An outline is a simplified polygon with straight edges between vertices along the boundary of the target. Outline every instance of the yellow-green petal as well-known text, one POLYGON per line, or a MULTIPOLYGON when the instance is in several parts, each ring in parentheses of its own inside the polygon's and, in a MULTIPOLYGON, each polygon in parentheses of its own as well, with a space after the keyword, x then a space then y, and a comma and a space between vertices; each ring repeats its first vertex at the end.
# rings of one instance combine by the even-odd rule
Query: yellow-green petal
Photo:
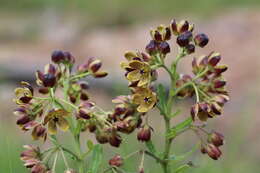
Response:
POLYGON ((51 134, 56 134, 57 132, 57 127, 55 121, 51 120, 50 120, 48 124, 48 132, 51 134))
POLYGON ((68 121, 64 118, 59 118, 58 122, 57 123, 60 129, 64 131, 67 131, 69 127, 69 125, 68 121))
POLYGON ((127 79, 130 81, 136 81, 140 80, 141 76, 140 72, 138 71, 140 70, 136 70, 129 72, 127 75, 127 79))

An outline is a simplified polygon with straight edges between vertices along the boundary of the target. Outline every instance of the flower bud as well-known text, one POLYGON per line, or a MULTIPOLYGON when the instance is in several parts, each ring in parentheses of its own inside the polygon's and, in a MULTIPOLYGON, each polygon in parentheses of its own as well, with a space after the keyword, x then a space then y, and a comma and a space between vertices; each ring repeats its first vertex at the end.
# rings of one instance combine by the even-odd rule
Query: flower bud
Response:
POLYGON ((28 115, 24 115, 18 119, 16 123, 18 123, 16 124, 21 126, 24 125, 32 120, 30 118, 28 115))
POLYGON ((218 76, 227 70, 229 68, 225 65, 220 65, 222 66, 217 66, 214 68, 214 72, 216 76, 218 76))
POLYGON ((177 37, 177 42, 176 40, 177 44, 181 47, 184 47, 188 45, 192 37, 192 33, 188 31, 183 33, 177 37))
POLYGON ((169 27, 166 27, 162 25, 158 26, 155 30, 151 30, 150 32, 151 36, 153 39, 154 40, 158 42, 165 41, 169 40, 171 37, 171 32, 169 27))
POLYGON ((221 59, 221 55, 220 54, 216 52, 212 52, 209 56, 208 64, 214 67, 218 64, 221 59))
POLYGON ((106 133, 102 131, 103 132, 100 132, 96 133, 96 140, 101 144, 103 144, 107 143, 109 139, 107 138, 109 138, 107 133, 106 133))
POLYGON ((97 72, 92 75, 96 78, 102 78, 107 76, 108 74, 108 73, 103 71, 101 72, 97 72))
POLYGON ((222 153, 218 147, 212 144, 208 144, 206 148, 206 150, 208 154, 208 156, 212 158, 214 160, 218 160, 218 159, 221 155, 222 153))
POLYGON ((214 81, 214 88, 221 88, 225 86, 226 85, 226 81, 219 80, 215 80, 217 81, 214 81))
POLYGON ((196 45, 197 45, 203 48, 204 47, 208 44, 209 40, 208 36, 206 34, 202 33, 198 34, 197 34, 194 39, 196 45))
POLYGON ((115 155, 114 157, 109 160, 109 165, 111 166, 120 167, 123 163, 123 158, 119 155, 115 155))
POLYGON ((32 136, 34 140, 38 140, 39 138, 43 138, 44 142, 46 139, 47 135, 46 128, 40 124, 36 125, 33 129, 32 134, 32 136))
POLYGON ((89 98, 88 94, 85 92, 81 92, 80 95, 80 99, 84 101, 88 100, 89 98))
POLYGON ((143 142, 148 141, 151 139, 151 128, 149 126, 145 126, 139 129, 141 130, 138 131, 137 138, 138 140, 143 142))
POLYGON ((67 63, 74 64, 75 63, 75 59, 73 55, 69 52, 64 52, 65 58, 65 62, 67 63))
POLYGON ((137 173, 144 173, 144 168, 142 166, 140 169, 139 167, 139 172, 137 173))
POLYGON ((47 170, 46 166, 40 163, 36 164, 36 165, 32 167, 31 172, 32 173, 45 173, 47 170))
POLYGON ((199 105, 197 103, 191 107, 191 111, 189 112, 191 112, 191 116, 194 122, 196 115, 197 117, 197 115, 199 111, 199 105))
POLYGON ((58 64, 64 62, 65 58, 65 55, 63 51, 59 50, 55 50, 55 52, 54 50, 51 56, 53 62, 58 64))
POLYGON ((102 62, 98 59, 97 59, 93 61, 89 64, 89 68, 92 73, 96 73, 101 67, 102 66, 102 62))
POLYGON ((222 146, 224 143, 224 136, 220 133, 213 131, 215 132, 212 132, 209 136, 208 141, 217 147, 222 146))
POLYGON ((147 46, 146 45, 146 49, 145 47, 147 53, 151 55, 155 54, 156 52, 157 54, 159 43, 154 40, 151 40, 147 46))
POLYGON ((161 53, 165 55, 169 53, 170 53, 170 47, 168 43, 166 42, 161 42, 158 46, 158 48, 161 53))
POLYGON ((195 52, 195 46, 193 44, 189 44, 185 47, 188 54, 191 54, 195 52))
POLYGON ((121 137, 117 134, 116 133, 112 133, 109 138, 109 141, 110 145, 115 147, 119 147, 122 141, 121 137))
POLYGON ((189 27, 189 22, 185 20, 183 20, 179 22, 178 25, 178 32, 181 33, 188 31, 189 27))
POLYGON ((80 84, 80 88, 83 90, 85 90, 89 89, 89 86, 87 82, 83 81, 82 81, 78 84, 80 84))
POLYGON ((229 101, 229 97, 227 95, 219 94, 220 95, 216 95, 214 98, 214 99, 218 104, 222 106, 227 102, 229 101))
POLYGON ((119 104, 118 106, 117 104, 114 111, 115 115, 121 115, 126 112, 126 109, 124 105, 123 104, 119 104))
POLYGON ((42 88, 39 88, 39 91, 38 89, 39 93, 44 94, 48 94, 49 92, 48 88, 44 87, 40 87, 42 88))
POLYGON ((43 77, 43 81, 42 79, 43 85, 45 87, 54 87, 56 83, 56 79, 55 75, 48 73, 49 74, 45 74, 43 77))

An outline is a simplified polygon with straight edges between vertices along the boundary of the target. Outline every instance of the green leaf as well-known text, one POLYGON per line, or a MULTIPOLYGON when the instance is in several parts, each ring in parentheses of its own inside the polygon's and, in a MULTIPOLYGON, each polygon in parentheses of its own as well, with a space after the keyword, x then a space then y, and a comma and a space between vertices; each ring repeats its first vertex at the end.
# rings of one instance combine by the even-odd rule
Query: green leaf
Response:
POLYGON ((144 144, 146 144, 146 146, 150 152, 156 155, 157 153, 157 152, 154 145, 151 140, 149 141, 148 141, 144 144))
POLYGON ((180 114, 181 112, 181 110, 179 108, 178 110, 167 117, 172 118, 173 118, 180 114))
POLYGON ((188 118, 182 122, 178 124, 174 127, 170 129, 167 133, 167 135, 166 135, 168 139, 172 139, 173 138, 179 133, 185 130, 190 126, 192 122, 192 118, 190 117, 188 118))
POLYGON ((92 161, 90 169, 90 173, 98 173, 98 169, 99 169, 102 162, 103 156, 103 150, 100 144, 96 144, 93 148, 92 155, 92 161))
POLYGON ((93 150, 94 146, 93 142, 90 140, 87 141, 87 146, 90 151, 93 150))
POLYGON ((188 170, 191 166, 189 164, 186 164, 182 165, 176 169, 175 173, 183 173, 188 170))
POLYGON ((167 92, 165 88, 162 84, 159 84, 157 88, 157 92, 158 100, 159 100, 158 102, 158 106, 161 112, 161 114, 165 114, 164 110, 166 110, 166 105, 167 99, 168 95, 167 97, 167 92))
POLYGON ((183 161, 184 160, 198 149, 200 145, 200 143, 199 143, 195 145, 194 145, 191 150, 180 155, 174 156, 176 155, 170 156, 169 160, 174 161, 183 161))

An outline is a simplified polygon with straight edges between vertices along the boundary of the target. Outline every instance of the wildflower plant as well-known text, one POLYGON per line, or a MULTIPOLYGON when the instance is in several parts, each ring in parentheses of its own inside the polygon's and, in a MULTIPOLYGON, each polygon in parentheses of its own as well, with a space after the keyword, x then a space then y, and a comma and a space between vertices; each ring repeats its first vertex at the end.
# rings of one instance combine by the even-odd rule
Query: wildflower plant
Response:
POLYGON ((216 52, 211 52, 207 55, 196 56, 191 60, 192 74, 181 74, 178 69, 180 61, 195 53, 195 49, 204 48, 210 40, 205 33, 195 33, 194 25, 185 20, 178 22, 174 20, 167 26, 161 25, 150 31, 151 41, 145 46, 145 52, 139 51, 129 51, 125 53, 125 60, 121 63, 121 67, 125 72, 125 77, 129 82, 130 94, 118 96, 111 101, 116 105, 109 111, 104 110, 96 104, 94 98, 90 98, 88 94, 89 85, 84 79, 88 77, 101 78, 106 77, 108 73, 102 70, 102 63, 99 59, 89 58, 86 62, 75 67, 75 58, 71 53, 62 51, 54 51, 51 56, 53 64, 47 64, 43 71, 36 71, 37 92, 28 82, 21 82, 21 86, 14 91, 16 96, 14 100, 18 106, 14 114, 18 116, 17 123, 23 131, 30 132, 34 140, 50 141, 52 146, 44 150, 32 145, 24 145, 25 149, 20 156, 26 167, 33 173, 55 173, 58 156, 62 158, 66 167, 65 173, 77 172, 82 173, 115 172, 128 172, 122 167, 127 159, 135 155, 139 155, 141 160, 136 172, 145 173, 144 157, 151 157, 160 165, 164 173, 182 172, 193 166, 192 162, 183 163, 181 158, 185 158, 187 152, 180 156, 171 152, 171 146, 177 136, 182 135, 187 131, 192 131, 198 138, 199 143, 189 153, 200 148, 202 153, 217 161, 222 154, 220 148, 224 142, 223 135, 215 131, 207 132, 206 127, 206 122, 221 115, 224 105, 229 99, 228 93, 225 87, 226 82, 222 74, 227 70, 227 66, 219 64, 222 56, 216 52), (121 134, 130 134, 137 130, 137 140, 144 143, 144 148, 130 154, 124 157, 117 154, 108 161, 107 169, 103 170, 100 169, 103 153, 102 144, 109 144, 113 147, 119 147, 122 142, 130 142, 121 138, 121 134), (149 114, 152 109, 158 109, 162 120, 165 125, 165 133, 163 133, 165 144, 157 148, 153 142, 152 133, 156 132, 156 127, 152 127, 148 120, 154 116, 149 114), (190 115, 182 115, 184 120, 178 124, 172 120, 182 112, 174 105, 177 100, 189 99, 193 99, 193 104, 189 106, 190 115), (65 147, 56 134, 71 133, 76 149, 65 147), (169 76, 170 86, 157 82, 159 68, 165 70, 169 76), (171 51, 169 40, 175 40, 178 51, 175 58, 170 58, 170 64, 165 63, 171 51), (86 139, 80 140, 82 133, 91 133, 95 134, 96 142, 86 139), (69 165, 71 159, 76 161, 77 165, 69 165), (82 146, 82 141, 88 145, 87 151, 82 146), (92 158, 90 163, 85 162, 87 157, 92 158), (180 166, 171 167, 173 161, 180 166))

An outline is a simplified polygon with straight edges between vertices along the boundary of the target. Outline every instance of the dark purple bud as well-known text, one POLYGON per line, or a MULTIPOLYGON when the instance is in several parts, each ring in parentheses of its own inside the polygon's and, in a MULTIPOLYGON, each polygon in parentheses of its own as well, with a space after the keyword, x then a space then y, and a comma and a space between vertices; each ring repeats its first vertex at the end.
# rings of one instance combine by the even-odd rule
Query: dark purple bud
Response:
POLYGON ((78 113, 78 115, 79 117, 87 120, 91 118, 91 116, 88 111, 84 110, 85 109, 80 109, 78 113))
POLYGON ((87 82, 82 82, 84 81, 80 82, 80 85, 81 89, 85 90, 89 89, 89 86, 87 82))
POLYGON ((156 40, 151 40, 147 46, 146 47, 146 52, 150 54, 151 55, 157 52, 158 48, 158 42, 154 41, 156 40))
POLYGON ((58 64, 64 62, 65 58, 65 55, 63 51, 59 50, 55 50, 55 52, 54 50, 51 56, 53 62, 58 64))
POLYGON ((102 78, 107 76, 109 74, 107 72, 101 71, 102 72, 97 72, 92 75, 96 78, 102 78))
POLYGON ((189 22, 185 20, 184 20, 180 21, 180 23, 178 25, 178 29, 179 31, 177 32, 183 33, 189 30, 189 22))
POLYGON ((96 135, 96 139, 100 144, 104 144, 108 142, 108 135, 106 133, 102 132, 101 133, 97 133, 96 135))
POLYGON ((214 67, 218 64, 221 59, 221 57, 219 53, 216 53, 214 52, 210 54, 208 62, 210 65, 214 67))
POLYGON ((166 55, 166 54, 170 53, 170 47, 168 43, 166 42, 161 42, 158 46, 159 49, 161 53, 166 55))
POLYGON ((48 73, 49 74, 45 74, 43 77, 43 80, 42 80, 44 87, 54 87, 56 83, 56 79, 55 75, 48 73))
POLYGON ((160 32, 156 31, 154 33, 154 37, 155 41, 159 41, 158 42, 162 41, 162 36, 160 32))
POLYGON ((69 52, 64 52, 65 57, 65 61, 68 63, 73 64, 75 63, 75 59, 73 55, 69 52))
POLYGON ((177 35, 178 34, 178 30, 176 21, 174 18, 171 23, 171 28, 173 32, 174 35, 177 35))
POLYGON ((85 101, 89 99, 89 97, 87 93, 85 92, 81 92, 80 97, 81 100, 85 101))
POLYGON ((31 121, 30 117, 26 115, 24 115, 18 119, 16 123, 18 124, 16 125, 23 125, 29 122, 30 121, 31 121))
POLYGON ((225 86, 226 85, 226 81, 225 81, 218 80, 214 82, 214 88, 221 88, 225 86))
POLYGON ((151 128, 149 126, 145 126, 139 129, 141 130, 138 131, 137 138, 138 140, 143 142, 148 141, 151 139, 151 128))
POLYGON ((213 113, 217 115, 221 115, 222 111, 222 107, 217 103, 215 102, 211 104, 211 109, 213 113))
POLYGON ((117 134, 115 133, 114 133, 110 135, 109 140, 110 145, 114 147, 119 147, 122 141, 121 137, 117 134))
POLYGON ((97 59, 93 61, 89 64, 89 69, 90 69, 92 73, 96 73, 101 67, 102 66, 102 62, 99 60, 97 59))
POLYGON ((49 92, 48 88, 44 87, 40 87, 42 88, 39 88, 39 91, 38 89, 39 93, 44 94, 48 94, 49 92))
POLYGON ((188 54, 191 54, 195 52, 195 46, 193 44, 189 44, 185 47, 188 54))
POLYGON ((206 34, 202 33, 198 34, 197 34, 194 39, 196 45, 197 45, 203 48, 204 47, 208 44, 209 40, 208 36, 206 34))
POLYGON ((120 115, 126 112, 126 109, 124 105, 122 104, 120 104, 116 106, 114 111, 115 115, 120 115))
POLYGON ((169 27, 166 27, 165 30, 165 34, 164 38, 165 36, 164 40, 170 40, 171 38, 171 31, 169 27))
POLYGON ((192 37, 192 33, 188 31, 183 33, 177 37, 177 42, 176 40, 177 44, 181 47, 184 47, 188 45, 192 37))

